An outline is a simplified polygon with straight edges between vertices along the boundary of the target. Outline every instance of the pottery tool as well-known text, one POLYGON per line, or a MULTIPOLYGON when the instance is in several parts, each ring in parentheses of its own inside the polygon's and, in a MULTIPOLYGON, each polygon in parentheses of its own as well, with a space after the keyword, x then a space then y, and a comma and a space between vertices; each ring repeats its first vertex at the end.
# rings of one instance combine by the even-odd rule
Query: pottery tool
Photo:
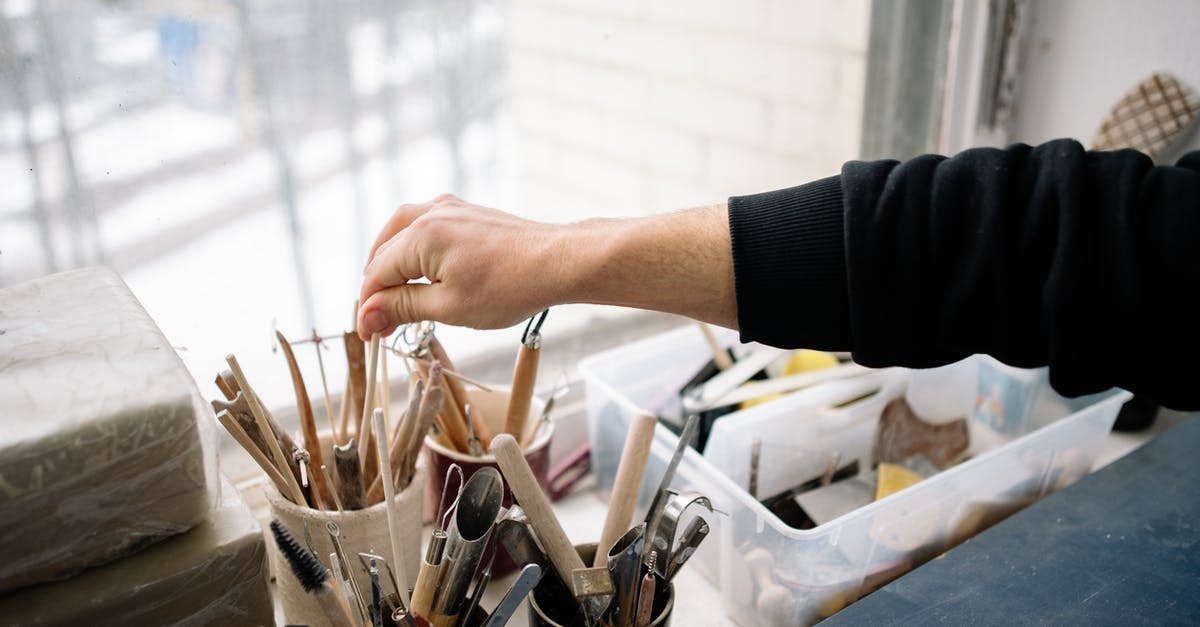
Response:
MULTIPOLYGON (((452 402, 447 405, 453 405, 453 413, 465 424, 465 406, 469 399, 463 386, 458 380, 452 377, 444 377, 444 383, 447 387, 452 402)), ((437 360, 447 369, 454 371, 458 370, 450 359, 440 342, 435 335, 429 335, 428 348, 433 359, 437 360)), ((475 431, 486 449, 490 444, 492 436, 482 413, 477 411, 472 418, 475 431)), ((460 452, 466 452, 464 447, 460 452)))
POLYGON ((488 618, 485 627, 502 627, 507 624, 517 609, 541 579, 543 571, 539 565, 530 563, 524 566, 519 573, 516 580, 510 587, 488 618))
POLYGON ((371 426, 370 421, 375 402, 375 398, 377 379, 380 337, 378 333, 374 333, 371 338, 367 365, 366 386, 358 430, 358 455, 363 467, 363 478, 369 478, 374 477, 368 471, 369 467, 374 466, 368 460, 373 456, 369 456, 371 436, 371 426))
POLYGON ((549 566, 549 561, 545 553, 537 542, 526 515, 520 506, 514 504, 507 511, 502 518, 498 521, 494 533, 497 543, 501 545, 516 564, 536 564, 545 568, 549 566))
POLYGON ((540 351, 541 340, 540 329, 548 313, 548 309, 530 319, 524 331, 513 371, 511 390, 504 425, 504 432, 520 439, 524 433, 536 381, 540 351))
POLYGON ((445 564, 445 576, 434 604, 431 622, 436 626, 453 625, 464 608, 466 594, 489 542, 493 526, 499 514, 504 494, 504 482, 499 472, 493 467, 481 467, 468 479, 461 492, 454 515, 450 521, 443 560, 445 564))
POLYGON ((390 434, 392 424, 390 412, 390 389, 391 387, 388 369, 388 351, 382 349, 379 358, 380 362, 379 364, 380 382, 378 386, 380 402, 384 415, 384 423, 390 434))
POLYGON ((320 337, 315 328, 312 331, 312 341, 317 359, 324 397, 324 400, 331 436, 335 444, 341 443, 338 439, 338 430, 335 420, 331 398, 327 381, 326 372, 323 360, 322 351, 325 346, 325 338, 320 337))
POLYGON ((413 429, 408 433, 403 460, 403 466, 399 475, 402 483, 406 485, 411 481, 425 437, 429 432, 444 405, 445 391, 441 386, 427 386, 422 394, 413 429))
POLYGON ((566 373, 562 372, 560 377, 553 390, 547 398, 538 421, 527 427, 525 432, 519 439, 520 444, 522 449, 527 449, 537 437, 545 427, 546 429, 550 422, 550 414, 557 400, 567 394, 569 390, 569 386, 566 380, 566 373))
MULTIPOLYGON (((280 331, 276 330, 276 337, 288 364, 297 403, 297 408, 302 429, 304 448, 309 454, 309 468, 318 468, 324 463, 321 451, 321 444, 317 434, 315 419, 304 381, 291 346, 285 337, 280 331)), ((324 498, 331 498, 331 486, 326 485, 324 478, 319 472, 313 472, 313 479, 317 500, 324 498)))
POLYGON ((448 379, 441 374, 440 361, 435 359, 429 365, 425 372, 425 389, 439 388, 443 389, 443 396, 442 411, 437 414, 437 423, 440 429, 450 442, 451 448, 463 453, 468 452, 468 442, 470 435, 466 426, 466 419, 457 413, 459 408, 453 400, 451 391, 447 385, 448 379))
POLYGON ((676 552, 675 544, 676 534, 679 524, 688 510, 695 506, 704 507, 710 515, 715 512, 711 502, 706 496, 690 491, 681 493, 668 489, 659 524, 653 536, 647 536, 647 542, 654 545, 654 552, 661 556, 656 563, 657 574, 665 579, 669 562, 669 557, 676 552))
POLYGON ((236 441, 240 444, 274 484, 281 494, 290 500, 295 498, 287 481, 279 470, 254 443, 238 423, 232 417, 228 411, 222 411, 216 415, 219 421, 236 441))
POLYGON ((431 617, 438 590, 442 587, 445 571, 443 559, 447 537, 447 517, 456 513, 459 500, 465 483, 462 470, 457 464, 451 464, 444 479, 442 497, 439 501, 439 509, 433 520, 434 528, 414 586, 411 608, 411 613, 426 619, 431 617), (458 489, 453 500, 443 513, 442 508, 446 503, 450 478, 456 475, 459 479, 458 489))
POLYGON ((873 452, 873 462, 901 463, 906 459, 915 455, 923 456, 941 469, 945 469, 960 459, 969 446, 968 426, 964 417, 944 424, 931 425, 915 414, 904 398, 892 399, 884 408, 880 417, 873 452))
POLYGON ((333 447, 334 462, 340 501, 346 509, 353 510, 362 509, 366 506, 365 491, 362 483, 361 468, 355 438, 351 438, 344 444, 333 447))
POLYGON ((620 625, 631 625, 636 611, 637 589, 640 584, 639 580, 642 568, 642 556, 644 545, 646 528, 644 523, 640 523, 624 533, 607 553, 606 562, 613 583, 614 591, 613 597, 605 615, 605 620, 611 624, 620 625))
POLYGON ((615 477, 607 514, 597 547, 593 567, 605 567, 609 550, 617 539, 629 528, 653 439, 657 419, 653 414, 639 413, 633 417, 625 442, 615 477))
POLYGON ((680 539, 672 553, 665 574, 666 581, 672 580, 682 566, 689 560, 703 540, 707 537, 710 531, 708 523, 702 517, 696 516, 681 535, 680 539))
POLYGON ((366 599, 361 590, 357 580, 350 571, 352 563, 341 541, 340 528, 334 521, 326 521, 326 530, 330 538, 334 551, 345 570, 344 574, 348 580, 363 622, 369 619, 370 614, 366 599))
POLYGON ((387 558, 368 552, 359 552, 358 557, 364 569, 370 570, 372 562, 381 576, 385 568, 388 576, 380 579, 386 579, 391 591, 384 591, 381 584, 380 588, 381 594, 381 608, 384 616, 392 616, 395 609, 404 609, 399 593, 399 585, 393 568, 387 558))
POLYGON ((548 499, 539 486, 515 439, 507 434, 500 434, 493 439, 491 449, 516 501, 520 503, 527 515, 542 546, 561 579, 576 599, 580 601, 589 625, 596 624, 606 607, 613 591, 611 579, 606 569, 599 569, 599 576, 593 576, 586 567, 563 530, 553 511, 548 499))
POLYGON ((278 547, 304 591, 315 595, 327 618, 334 627, 356 627, 356 623, 349 607, 342 596, 330 585, 328 572, 315 556, 299 545, 278 520, 273 520, 270 526, 278 547))
MULTIPOLYGON (((405 463, 405 457, 407 450, 408 438, 415 425, 416 417, 419 410, 421 386, 420 380, 414 375, 410 381, 409 392, 409 405, 402 414, 396 426, 396 430, 389 442, 389 454, 391 462, 391 472, 396 489, 402 489, 408 485, 409 481, 400 476, 405 463)), ((382 473, 375 477, 367 491, 367 503, 375 503, 383 498, 382 473)))
POLYGON ((343 512, 344 508, 340 498, 339 490, 335 488, 335 484, 327 466, 323 464, 319 469, 327 485, 331 486, 331 496, 336 507, 339 512, 343 512))
POLYGON ((719 370, 724 371, 733 365, 733 361, 730 356, 728 351, 720 345, 717 339, 709 326, 705 323, 697 321, 696 324, 711 352, 713 357, 713 362, 719 370))
MULTIPOLYGON (((351 413, 356 409, 363 407, 366 397, 366 364, 365 345, 355 332, 351 331, 343 333, 343 338, 348 368, 348 381, 347 392, 344 397, 349 403, 347 411, 351 413)), ((349 429, 359 425, 353 425, 346 421, 342 422, 343 440, 348 439, 350 435, 349 429)))
POLYGON ((397 586, 400 599, 404 607, 409 607, 410 601, 408 584, 402 567, 404 563, 401 559, 401 532, 398 507, 395 497, 395 490, 392 479, 390 457, 388 449, 387 432, 382 409, 376 409, 373 414, 376 446, 379 458, 378 465, 383 481, 388 526, 391 545, 392 563, 397 564, 397 586))
POLYGON ((712 399, 705 403, 688 406, 694 411, 706 411, 723 407, 748 404, 763 398, 792 392, 819 384, 868 374, 876 371, 854 363, 848 363, 841 365, 772 378, 762 381, 748 381, 744 384, 718 398, 712 399))
POLYGON ((491 581, 496 548, 494 543, 491 543, 488 558, 483 564, 482 570, 474 583, 464 610, 460 614, 457 623, 457 627, 466 627, 470 619, 476 612, 484 594, 491 581))
POLYGON ((647 566, 647 571, 641 580, 638 592, 637 608, 632 627, 646 627, 651 622, 655 590, 655 582, 656 554, 651 552, 647 566))
POLYGON ((467 450, 468 454, 474 457, 481 457, 485 453, 480 439, 475 432, 474 425, 471 419, 471 405, 467 404, 464 409, 467 420, 468 431, 467 450))
POLYGON ((795 603, 795 599, 788 588, 776 582, 772 575, 774 559, 768 550, 756 547, 745 554, 744 561, 758 587, 755 608, 761 620, 767 625, 788 625, 797 623, 795 603))
POLYGON ((378 568, 374 560, 371 560, 367 568, 368 577, 370 582, 371 590, 371 615, 372 627, 383 627, 383 619, 382 602, 378 568))
POLYGON ((747 490, 751 498, 758 500, 758 482, 761 454, 762 441, 761 438, 754 438, 752 442, 750 456, 750 466, 747 490))
POLYGON ((307 504, 307 500, 291 472, 291 466, 288 461, 275 438, 268 435, 274 433, 267 422, 265 415, 256 395, 250 386, 234 354, 227 354, 226 360, 256 422, 257 427, 263 435, 273 460, 288 484, 294 502, 301 505, 307 504))
MULTIPOLYGON (((257 420, 251 410, 248 399, 249 394, 243 391, 231 371, 225 370, 217 374, 215 383, 227 400, 223 401, 215 399, 210 402, 215 413, 226 409, 242 427, 246 433, 266 455, 272 456, 270 447, 267 443, 266 437, 274 438, 281 451, 289 454, 297 447, 293 439, 279 424, 268 409, 263 406, 260 398, 254 395, 270 430, 264 433, 259 429, 257 420)), ((298 482, 300 478, 300 470, 292 457, 285 455, 293 478, 298 482)))
MULTIPOLYGON (((669 498, 669 489, 681 460, 698 425, 698 418, 694 413, 688 419, 679 437, 676 449, 664 472, 658 489, 655 494, 648 511, 645 520, 647 526, 645 546, 643 556, 643 563, 649 563, 650 554, 668 551, 670 538, 665 545, 659 542, 658 529, 661 523, 664 509, 669 498)), ((660 559, 665 563, 668 556, 664 554, 660 559)))

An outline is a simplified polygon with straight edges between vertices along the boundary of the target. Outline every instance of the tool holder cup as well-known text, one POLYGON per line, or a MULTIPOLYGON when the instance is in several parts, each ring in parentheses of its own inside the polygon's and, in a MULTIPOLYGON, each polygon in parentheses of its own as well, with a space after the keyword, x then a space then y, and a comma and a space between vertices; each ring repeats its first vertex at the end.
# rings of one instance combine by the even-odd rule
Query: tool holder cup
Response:
MULTIPOLYGON (((585 623, 579 604, 554 572, 545 575, 529 596, 528 624, 532 627, 582 627, 585 623)), ((658 577, 656 582, 654 600, 651 613, 651 620, 646 627, 670 627, 675 598, 673 584, 658 577)), ((591 564, 595 555, 596 543, 574 545, 576 550, 585 564, 591 564)))
MULTIPOLYGON (((335 550, 328 526, 331 522, 336 524, 346 561, 341 564, 341 569, 353 578, 370 603, 371 580, 358 554, 371 553, 385 559, 398 577, 401 572, 410 587, 416 579, 420 562, 421 537, 426 484, 424 464, 419 463, 410 484, 394 494, 400 520, 401 545, 399 551, 403 564, 399 566, 393 564, 385 500, 363 509, 339 512, 333 503, 326 503, 330 510, 318 510, 291 502, 268 482, 266 494, 272 517, 278 519, 304 547, 313 550, 322 563, 328 565, 335 550)), ((304 591, 274 543, 268 542, 271 566, 278 586, 276 592, 288 624, 325 625, 327 620, 319 597, 304 591)), ((383 593, 391 593, 393 589, 387 567, 380 564, 379 581, 383 593)), ((333 459, 332 447, 328 432, 320 435, 324 459, 333 459)))
MULTIPOLYGON (((428 469, 425 514, 431 518, 439 511, 445 511, 454 499, 454 494, 443 495, 442 491, 450 465, 457 464, 462 470, 465 478, 469 478, 479 469, 485 467, 499 468, 494 456, 488 453, 481 456, 474 456, 454 450, 444 445, 435 436, 427 435, 424 447, 428 469)), ((536 396, 531 400, 527 424, 527 429, 536 431, 528 446, 523 449, 524 456, 542 489, 549 494, 551 489, 550 470, 550 446, 553 436, 554 427, 552 422, 539 423, 546 402, 536 396)), ((467 392, 473 410, 480 412, 493 436, 502 432, 510 394, 507 388, 496 387, 491 390, 472 389, 467 392)), ((497 555, 492 572, 499 577, 516 569, 505 553, 497 555)), ((502 507, 510 507, 513 502, 511 491, 505 482, 502 507)))

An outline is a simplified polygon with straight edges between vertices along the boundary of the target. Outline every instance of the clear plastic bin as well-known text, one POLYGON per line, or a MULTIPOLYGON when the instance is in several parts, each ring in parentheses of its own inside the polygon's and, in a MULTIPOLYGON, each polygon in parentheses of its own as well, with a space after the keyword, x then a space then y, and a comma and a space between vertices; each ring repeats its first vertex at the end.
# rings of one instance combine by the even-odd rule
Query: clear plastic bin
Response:
MULTIPOLYGON (((886 401, 904 394, 915 371, 893 369, 802 391, 719 418, 704 455, 688 449, 672 487, 703 493, 726 515, 714 515, 712 532, 687 567, 697 569, 720 589, 727 615, 742 625, 793 625, 814 623, 878 587, 1042 497, 1088 474, 1128 392, 1115 391, 1078 399, 1064 399, 1049 389, 1044 371, 1014 369, 981 355, 954 365, 945 380, 976 382, 976 394, 950 394, 967 406, 973 458, 902 491, 810 530, 791 529, 747 492, 750 448, 755 437, 762 440, 758 493, 768 496, 800 483, 824 470, 833 449, 845 460, 869 456, 877 420, 886 401), (832 406, 861 395, 863 385, 880 391, 841 408, 832 406)), ((691 326, 589 357, 579 364, 586 390, 593 463, 601 489, 610 489, 626 433, 635 411, 660 411, 676 402, 679 388, 712 356, 698 330, 691 326)), ((659 425, 638 500, 643 512, 675 447, 677 437, 659 425)), ((718 334, 725 345, 736 344, 736 333, 718 334)))

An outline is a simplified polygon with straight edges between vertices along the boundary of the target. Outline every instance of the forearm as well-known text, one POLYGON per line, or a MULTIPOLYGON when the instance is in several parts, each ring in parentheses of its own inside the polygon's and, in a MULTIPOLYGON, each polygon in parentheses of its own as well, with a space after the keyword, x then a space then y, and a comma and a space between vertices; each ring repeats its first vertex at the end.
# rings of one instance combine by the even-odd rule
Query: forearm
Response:
POLYGON ((723 204, 634 219, 591 220, 565 227, 558 255, 564 268, 559 289, 560 301, 627 306, 679 314, 730 328, 737 327, 727 208, 723 204))

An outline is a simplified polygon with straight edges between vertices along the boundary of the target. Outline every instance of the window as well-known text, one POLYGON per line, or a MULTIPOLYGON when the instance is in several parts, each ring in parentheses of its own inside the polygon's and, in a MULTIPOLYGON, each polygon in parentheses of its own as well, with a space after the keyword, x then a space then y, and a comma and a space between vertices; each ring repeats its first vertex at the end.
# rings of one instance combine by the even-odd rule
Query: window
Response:
MULTIPOLYGON (((790 186, 837 172, 843 161, 859 156, 871 3, 867 0, 721 2, 716 0, 362 0, 357 1, 211 0, 165 3, 136 0, 9 0, 2 2, 0 128, 0 284, 84 265, 109 264, 119 270, 184 359, 206 394, 226 352, 235 351, 270 405, 291 401, 281 358, 270 351, 272 325, 296 341, 316 328, 327 335, 349 327, 367 245, 398 202, 424 200, 445 191, 538 220, 565 222, 592 216, 630 216, 720 201, 731 195, 790 186)), ((464 357, 515 343, 518 331, 442 330, 450 354, 464 357)), ((617 313, 595 307, 566 307, 549 316, 547 338, 617 313)), ((331 387, 341 389, 341 359, 327 359, 331 387)))

